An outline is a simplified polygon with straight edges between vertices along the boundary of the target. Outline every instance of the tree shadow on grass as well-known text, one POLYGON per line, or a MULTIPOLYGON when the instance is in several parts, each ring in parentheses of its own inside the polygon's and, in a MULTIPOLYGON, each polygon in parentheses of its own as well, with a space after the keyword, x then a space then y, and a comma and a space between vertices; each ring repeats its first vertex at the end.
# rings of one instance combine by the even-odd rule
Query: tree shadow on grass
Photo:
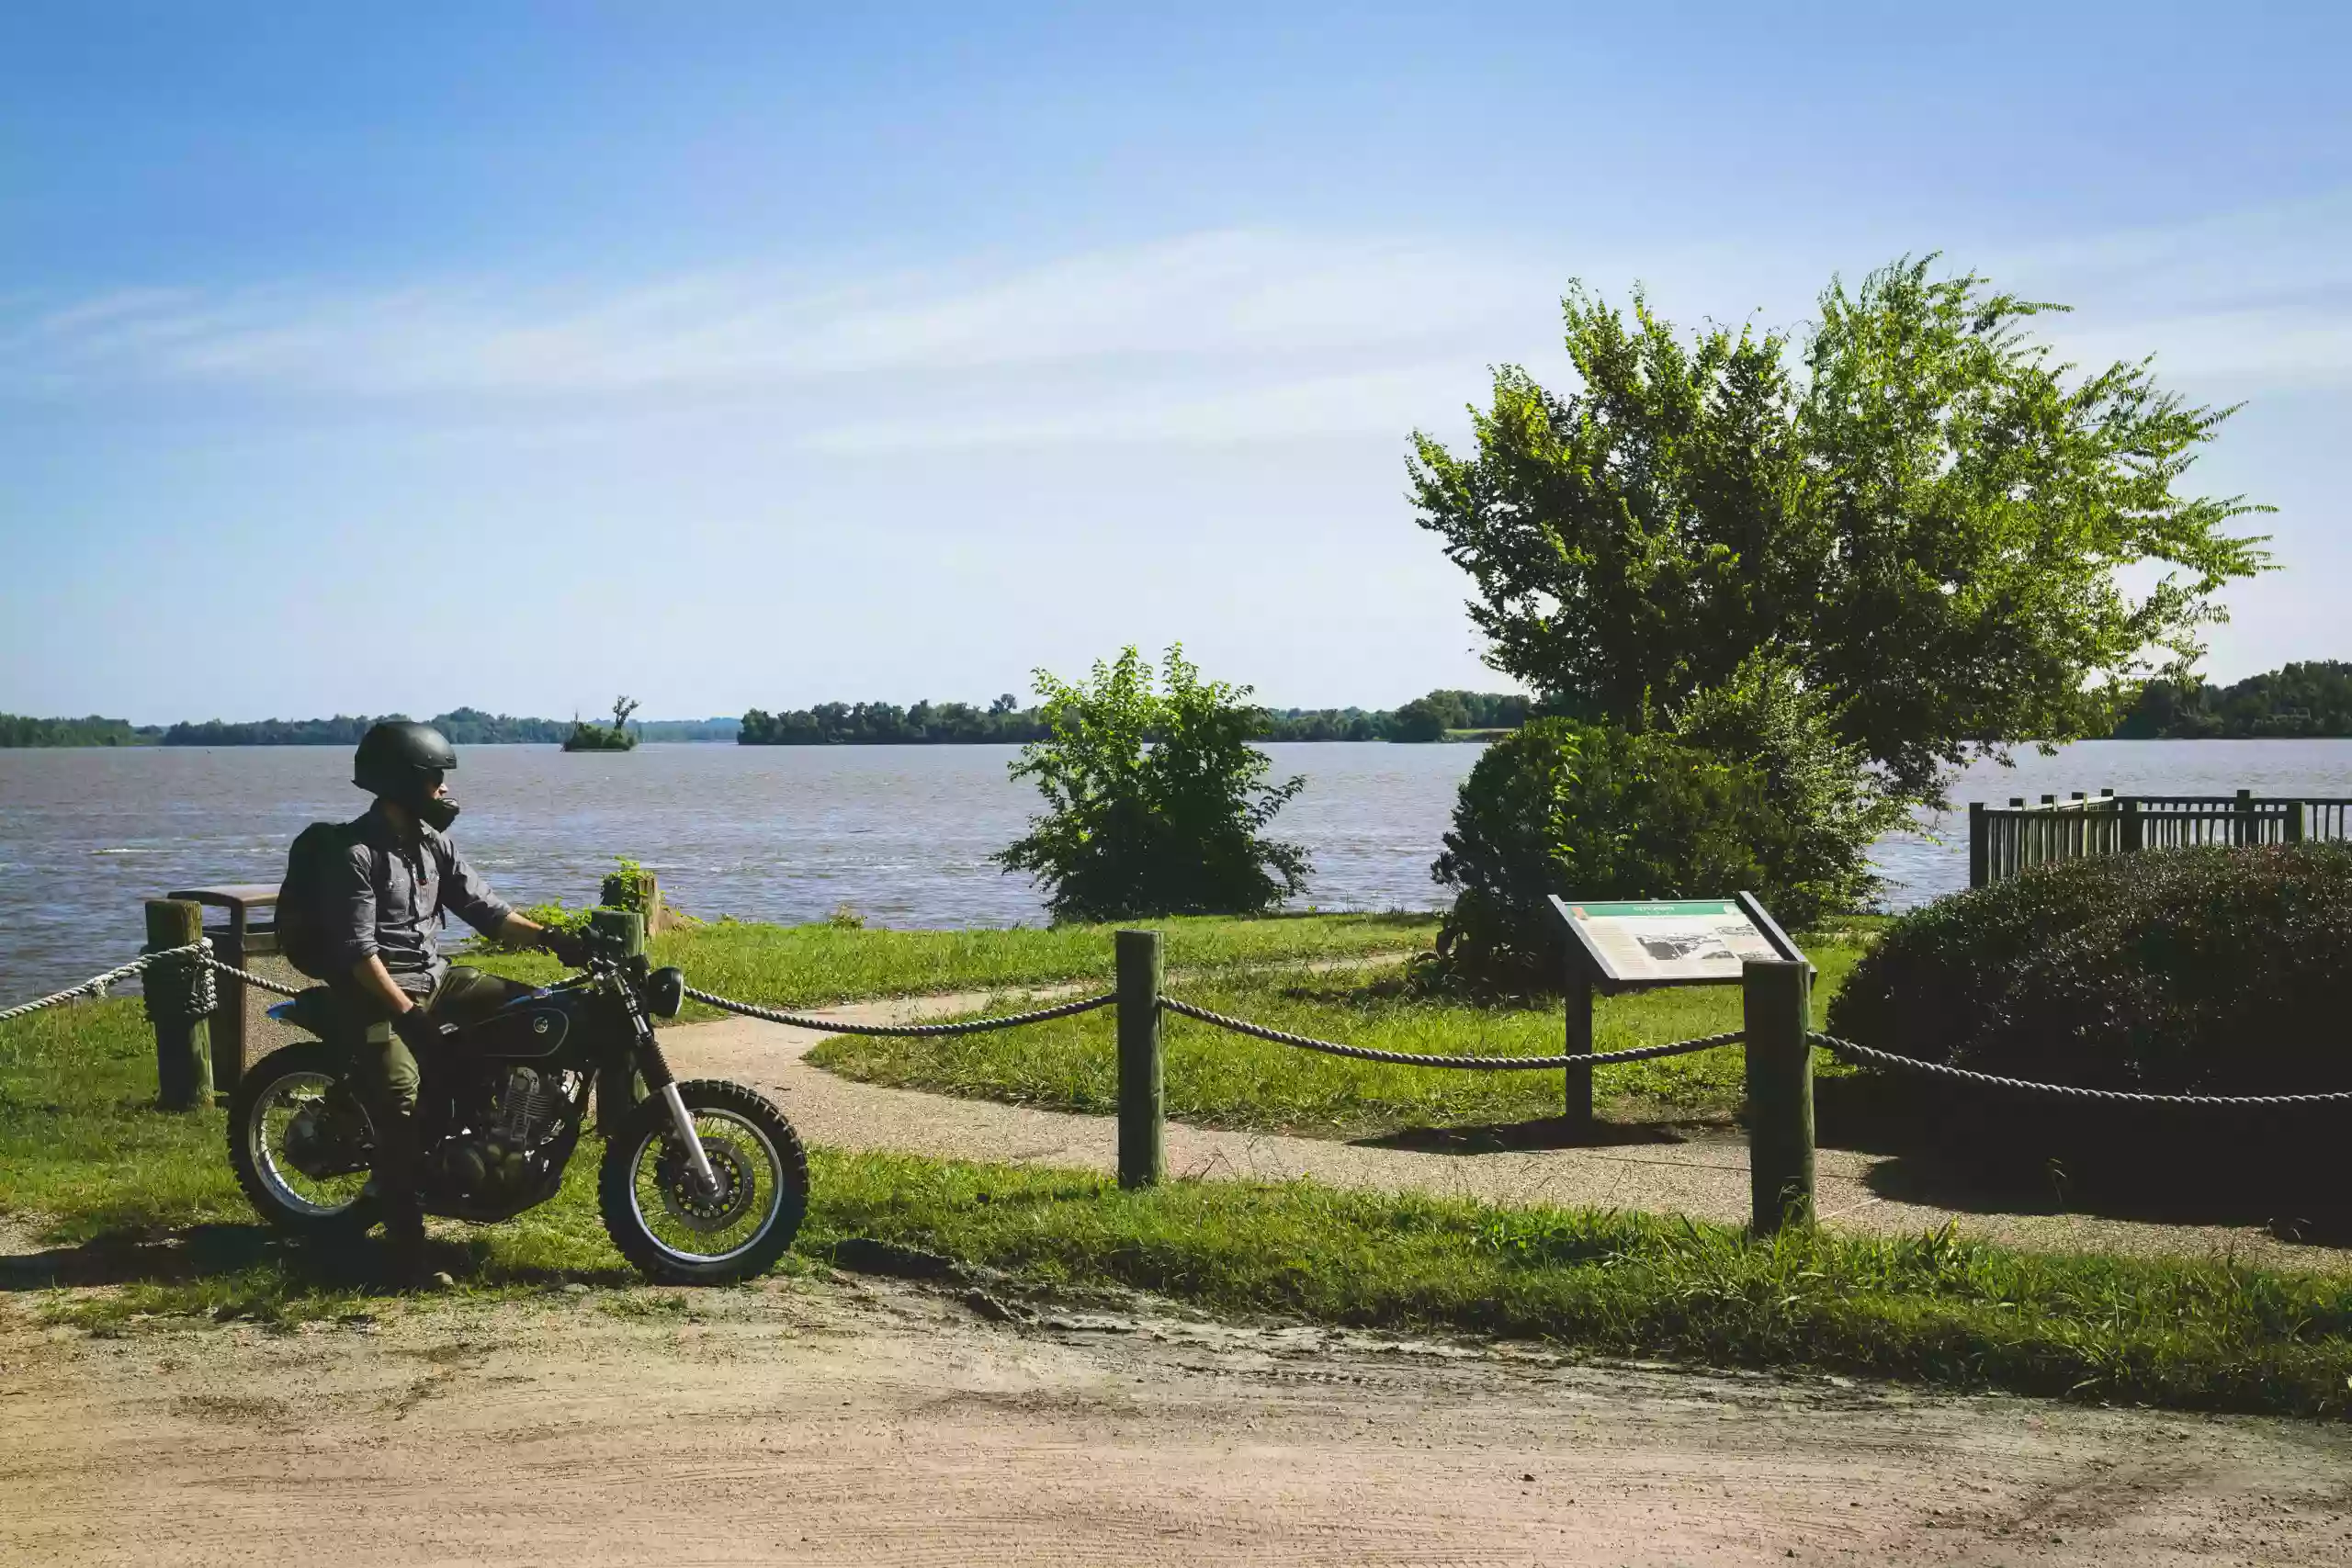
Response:
POLYGON ((2352 1191, 2340 1168, 2348 1120, 2341 1108, 2290 1107, 2219 1109, 2115 1105, 2057 1100, 1961 1085, 1924 1091, 1904 1081, 1864 1074, 1816 1082, 1816 1134, 1818 1145, 1884 1156, 1863 1179, 1870 1191, 1892 1201, 1976 1213, 2048 1214, 2067 1213, 2158 1224, 2257 1226, 2283 1240, 2332 1247, 2352 1246, 2352 1191))
MULTIPOLYGON (((106 1231, 85 1241, 28 1253, 0 1254, 0 1293, 128 1285, 188 1285, 247 1276, 263 1269, 281 1273, 290 1292, 361 1292, 381 1290, 386 1278, 385 1253, 380 1240, 344 1238, 293 1241, 260 1224, 206 1224, 176 1228, 125 1227, 106 1231)), ((613 1285, 639 1282, 640 1277, 627 1268, 569 1269, 518 1264, 498 1257, 488 1236, 469 1235, 458 1238, 435 1236, 428 1244, 428 1263, 462 1282, 553 1288, 570 1282, 613 1285)))
POLYGON ((1671 1122, 1601 1121, 1573 1124, 1562 1116, 1517 1122, 1403 1128, 1391 1133, 1351 1140, 1356 1146, 1462 1156, 1685 1143, 1699 1127, 1671 1122))

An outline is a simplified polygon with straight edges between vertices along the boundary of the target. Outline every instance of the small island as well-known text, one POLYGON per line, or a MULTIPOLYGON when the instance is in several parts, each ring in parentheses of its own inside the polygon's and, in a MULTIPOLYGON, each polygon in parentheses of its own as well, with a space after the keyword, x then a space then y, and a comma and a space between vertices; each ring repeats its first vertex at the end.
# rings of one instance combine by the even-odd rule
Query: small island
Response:
POLYGON ((639 705, 631 698, 621 696, 613 705, 613 721, 609 727, 575 718, 572 728, 562 743, 563 751, 629 751, 639 744, 638 737, 628 729, 628 718, 639 705))

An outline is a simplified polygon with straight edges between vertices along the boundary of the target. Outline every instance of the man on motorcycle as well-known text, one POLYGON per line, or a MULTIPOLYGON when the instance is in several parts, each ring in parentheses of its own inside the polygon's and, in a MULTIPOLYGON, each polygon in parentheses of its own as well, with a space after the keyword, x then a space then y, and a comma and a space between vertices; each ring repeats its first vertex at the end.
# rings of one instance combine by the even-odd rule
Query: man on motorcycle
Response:
POLYGON ((477 1021, 530 988, 468 967, 454 967, 438 953, 435 930, 446 908, 478 931, 508 944, 540 946, 573 967, 585 961, 579 938, 538 925, 495 897, 446 837, 459 811, 445 783, 458 758, 448 740, 430 725, 389 721, 370 728, 356 750, 353 783, 376 796, 369 810, 344 829, 343 852, 326 866, 317 908, 304 911, 329 944, 328 980, 345 1037, 360 1043, 359 1064, 376 1134, 373 1173, 395 1278, 407 1285, 446 1285, 447 1279, 425 1269, 424 1221, 417 1196, 417 1052, 433 1048, 443 1026, 477 1021))

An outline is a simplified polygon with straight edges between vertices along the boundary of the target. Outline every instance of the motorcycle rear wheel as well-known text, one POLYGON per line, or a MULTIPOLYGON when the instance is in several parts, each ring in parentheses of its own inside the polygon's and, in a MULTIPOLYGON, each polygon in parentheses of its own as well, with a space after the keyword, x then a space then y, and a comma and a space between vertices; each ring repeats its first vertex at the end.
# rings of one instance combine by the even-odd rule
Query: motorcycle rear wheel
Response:
POLYGON ((680 1082, 679 1092, 723 1188, 718 1194, 706 1194, 691 1175, 663 1098, 652 1095, 636 1108, 609 1139, 599 1172, 600 1209, 612 1241, 631 1264, 654 1280, 682 1284, 727 1284, 763 1274, 789 1249, 806 1213, 808 1186, 806 1153, 795 1130, 775 1104, 750 1089, 722 1079, 680 1082))
MULTIPOLYGON (((295 1117, 337 1092, 348 1094, 349 1053, 308 1040, 277 1050, 243 1074, 229 1105, 227 1136, 230 1161, 241 1189, 265 1221, 287 1235, 312 1238, 356 1235, 367 1230, 380 1216, 365 1168, 322 1179, 306 1176, 292 1164, 285 1138, 295 1117)), ((364 1118, 364 1103, 353 1107, 364 1118)))

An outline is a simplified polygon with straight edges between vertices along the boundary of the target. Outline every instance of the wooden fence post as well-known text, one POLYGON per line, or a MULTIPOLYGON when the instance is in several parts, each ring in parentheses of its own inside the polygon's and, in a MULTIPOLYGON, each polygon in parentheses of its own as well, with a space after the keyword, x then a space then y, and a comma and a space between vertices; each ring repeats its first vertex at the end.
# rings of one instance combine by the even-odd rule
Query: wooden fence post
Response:
POLYGON ((636 911, 642 917, 646 938, 659 935, 663 926, 664 905, 656 873, 639 870, 633 890, 625 884, 622 874, 616 873, 604 877, 600 902, 606 907, 628 908, 625 902, 634 892, 636 911))
MULTIPOLYGON (((187 1017, 187 1003, 190 991, 187 970, 175 964, 165 976, 152 970, 141 976, 150 1000, 156 1042, 159 1104, 168 1111, 190 1111, 209 1105, 212 1090, 208 1019, 187 1017)), ((153 952, 186 946, 202 938, 202 906, 189 900, 151 899, 144 902, 147 950, 153 952)))
POLYGON ((1809 1224, 1813 1222, 1815 1170, 1809 987, 1812 968, 1804 960, 1748 960, 1743 964, 1743 998, 1753 1235, 1766 1237, 1791 1224, 1809 1224))
MULTIPOLYGON (((604 1072, 599 1075, 597 1114, 599 1131, 609 1136, 616 1135, 624 1121, 641 1100, 634 1070, 623 1073, 604 1072)), ((590 914, 590 928, 597 936, 613 944, 625 956, 641 956, 645 948, 645 927, 643 918, 635 911, 600 908, 590 914)))
POLYGON ((2243 847, 2256 840, 2250 789, 2241 788, 2236 791, 2233 810, 2232 843, 2243 847))
POLYGON ((1114 935, 1118 1086, 1117 1170, 1120 1186, 1132 1189, 1156 1185, 1165 1178, 1162 1018, 1159 1001, 1163 978, 1161 935, 1158 931, 1118 931, 1114 935))
POLYGON ((1979 801, 1969 802, 1968 815, 1969 828, 1969 887, 1973 889, 1987 886, 1989 842, 1986 836, 1985 803, 1979 801))

